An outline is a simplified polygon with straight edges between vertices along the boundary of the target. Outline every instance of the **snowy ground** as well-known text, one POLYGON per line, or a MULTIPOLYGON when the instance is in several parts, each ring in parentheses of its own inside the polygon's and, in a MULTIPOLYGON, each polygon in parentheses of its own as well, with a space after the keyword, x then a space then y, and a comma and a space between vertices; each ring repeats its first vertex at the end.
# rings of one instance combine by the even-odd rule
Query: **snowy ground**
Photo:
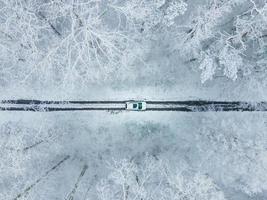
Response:
POLYGON ((89 167, 82 178, 74 195, 75 199, 92 199, 96 194, 95 186, 98 181, 106 177, 109 172, 107 163, 113 160, 129 159, 143 155, 147 153, 169 162, 172 167, 181 167, 185 166, 190 170, 209 175, 219 185, 227 199, 265 199, 263 192, 249 196, 240 191, 240 188, 250 188, 248 190, 266 189, 266 133, 267 129, 266 114, 262 113, 196 113, 192 114, 174 113, 160 113, 151 115, 151 113, 126 113, 112 114, 104 112, 94 112, 88 113, 77 112, 73 113, 47 113, 5 113, 1 114, 2 161, 1 168, 1 196, 12 199, 18 194, 41 177, 51 168, 69 154, 69 159, 59 167, 43 178, 29 192, 26 199, 66 199, 73 188, 84 165, 89 167), (37 144, 26 151, 11 153, 10 148, 22 149, 37 144))
MULTIPOLYGON (((17 1, 0 0, 0 100, 10 99, 69 100, 117 100, 136 99, 159 100, 216 100, 267 101, 266 56, 266 40, 256 42, 254 37, 262 38, 258 34, 266 33, 266 0, 231 0, 177 1, 181 7, 176 12, 174 23, 178 26, 153 25, 154 21, 148 17, 156 15, 153 10, 141 10, 161 2, 168 2, 163 6, 166 16, 171 18, 167 13, 170 1, 145 1, 149 4, 138 7, 123 10, 131 19, 122 18, 116 34, 100 23, 114 27, 114 10, 103 14, 104 5, 86 7, 83 0, 77 0, 77 9, 79 16, 72 8, 72 1, 55 1, 56 3, 29 0, 21 4, 17 1), (216 72, 203 83, 203 71, 200 67, 204 56, 213 56, 214 63, 220 63, 227 58, 221 58, 220 42, 209 49, 205 44, 219 38, 220 32, 235 37, 239 34, 246 46, 246 51, 240 50, 240 43, 232 45, 240 52, 226 62, 231 66, 238 65, 238 74, 225 73, 223 64, 216 68, 216 72), (181 44, 179 30, 183 25, 196 28, 195 36, 181 44), (241 33, 236 34, 226 22, 237 14, 243 21, 241 33), (107 60, 97 60, 97 53, 102 47, 111 56, 107 60), (94 19, 93 23, 79 35, 76 31, 83 30, 88 19, 94 19), (242 18, 243 10, 252 9, 250 18, 242 18), (130 38, 127 42, 116 39, 117 35, 130 38), (240 54, 244 60, 242 65, 236 63, 240 54), (188 4, 187 10, 184 14, 182 1, 188 4), (231 12, 224 13, 231 1, 231 12), (93 47, 98 40, 103 41, 98 47, 93 47), (91 25, 97 30, 89 33, 91 25), (131 27, 133 21, 139 31, 131 27), (195 26, 197 15, 200 26, 195 26), (252 69, 251 73, 245 74, 247 68, 252 69), (115 50, 105 44, 117 46, 115 50), (197 62, 187 61, 196 57, 197 62), (211 35, 209 30, 214 31, 218 34, 211 35), (99 22, 99 16, 103 16, 103 21, 99 22), (256 57, 249 61, 250 55, 256 57), (256 52, 257 44, 261 49, 256 52), (100 67, 97 62, 106 66, 100 67), (95 39, 92 34, 99 35, 95 39), (221 14, 223 19, 217 19, 221 14), (192 47, 194 52, 188 52, 192 47), (248 27, 256 28, 251 31, 248 27), (138 57, 137 61, 132 59, 138 57)), ((0 112, 0 200, 18 199, 43 200, 50 199, 87 200, 91 199, 108 200, 160 199, 169 200, 175 199, 180 200, 267 200, 267 113, 234 112, 222 113, 140 112, 123 112, 115 113, 100 111, 91 112, 70 112, 42 113, 20 112, 0 112)), ((121 6, 120 1, 115 1, 114 5, 121 6)), ((128 1, 134 4, 138 0, 128 1)))

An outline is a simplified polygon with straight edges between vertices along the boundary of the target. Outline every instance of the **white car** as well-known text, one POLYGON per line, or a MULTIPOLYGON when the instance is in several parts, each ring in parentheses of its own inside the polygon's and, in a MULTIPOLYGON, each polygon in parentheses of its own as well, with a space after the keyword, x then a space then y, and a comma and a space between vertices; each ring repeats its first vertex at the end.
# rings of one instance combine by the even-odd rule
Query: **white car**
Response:
POLYGON ((142 101, 130 101, 126 102, 126 110, 135 111, 142 111, 146 110, 146 102, 142 101))

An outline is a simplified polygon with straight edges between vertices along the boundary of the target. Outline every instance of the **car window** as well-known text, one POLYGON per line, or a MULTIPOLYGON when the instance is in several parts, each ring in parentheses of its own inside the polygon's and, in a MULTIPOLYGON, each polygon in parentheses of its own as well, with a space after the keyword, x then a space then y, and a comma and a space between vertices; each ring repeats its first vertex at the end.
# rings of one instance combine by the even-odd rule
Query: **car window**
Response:
POLYGON ((138 109, 140 109, 141 111, 142 107, 142 103, 138 103, 138 109))
POLYGON ((133 106, 133 108, 137 108, 137 104, 134 103, 133 106))

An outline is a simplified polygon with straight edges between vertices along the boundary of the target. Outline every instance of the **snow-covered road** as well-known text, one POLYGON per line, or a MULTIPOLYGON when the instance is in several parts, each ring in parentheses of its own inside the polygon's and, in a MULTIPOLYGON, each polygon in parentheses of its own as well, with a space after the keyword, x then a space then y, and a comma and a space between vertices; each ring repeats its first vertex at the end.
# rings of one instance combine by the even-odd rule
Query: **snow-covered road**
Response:
MULTIPOLYGON (((0 103, 0 110, 5 111, 30 111, 41 112, 64 111, 90 111, 94 110, 105 111, 121 111, 126 110, 125 103, 128 101, 51 101, 29 100, 5 100, 0 103)), ((222 111, 267 111, 267 102, 240 102, 236 101, 232 102, 228 101, 204 101, 198 100, 200 101, 146 101, 147 106, 146 111, 171 111, 194 112, 208 112, 213 111, 217 112, 222 111)))

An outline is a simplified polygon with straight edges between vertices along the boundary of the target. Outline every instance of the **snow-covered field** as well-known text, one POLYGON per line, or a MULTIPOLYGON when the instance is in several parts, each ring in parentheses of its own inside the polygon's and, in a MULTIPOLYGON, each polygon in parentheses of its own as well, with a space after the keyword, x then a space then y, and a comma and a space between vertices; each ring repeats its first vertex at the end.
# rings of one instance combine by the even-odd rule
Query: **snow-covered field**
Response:
MULTIPOLYGON (((90 0, 0 0, 0 100, 10 99, 69 100, 119 100, 136 99, 159 100, 216 100, 267 101, 267 0, 112 0, 108 1, 90 0)), ((91 111, 89 112, 69 112, 41 113, 23 112, 0 112, 0 200, 16 199, 43 200, 71 199, 76 200, 142 200, 267 200, 267 113, 261 112, 193 113, 171 112, 117 112, 91 111)))

